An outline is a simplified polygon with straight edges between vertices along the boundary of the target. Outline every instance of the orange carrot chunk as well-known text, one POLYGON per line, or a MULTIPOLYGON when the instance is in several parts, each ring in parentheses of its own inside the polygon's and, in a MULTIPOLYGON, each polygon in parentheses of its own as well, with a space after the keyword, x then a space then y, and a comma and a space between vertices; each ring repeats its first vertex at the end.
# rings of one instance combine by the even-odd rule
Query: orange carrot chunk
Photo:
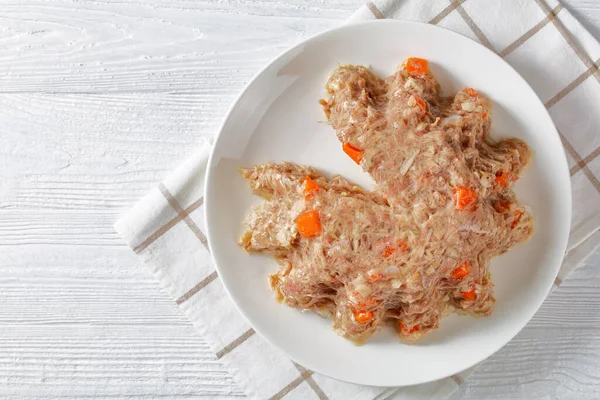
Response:
POLYGON ((374 318, 374 313, 371 311, 354 311, 354 316, 357 322, 364 324, 370 321, 374 318))
POLYGON ((350 144, 346 143, 347 144, 343 144, 343 151, 358 164, 360 164, 362 157, 363 151, 355 147, 350 144))
POLYGON ((377 281, 384 278, 384 275, 381 273, 371 273, 369 277, 370 281, 377 281))
POLYGON ((461 292, 461 295, 467 300, 471 301, 475 300, 476 296, 475 290, 474 288, 467 292, 461 292))
POLYGON ((461 279, 470 274, 471 270, 471 266, 469 262, 464 260, 461 264, 452 271, 451 276, 456 279, 461 279))
POLYGON ((472 88, 467 88, 463 89, 463 92, 467 94, 468 96, 472 97, 476 97, 478 95, 477 91, 472 88))
POLYGON ((383 252, 383 257, 386 258, 390 257, 396 250, 396 248, 394 247, 388 246, 390 247, 386 247, 383 252))
POLYGON ((500 186, 505 186, 507 183, 509 179, 509 175, 505 172, 501 170, 500 170, 495 173, 495 182, 500 186))
POLYGON ((428 68, 428 60, 414 57, 410 57, 405 61, 404 66, 405 71, 412 75, 423 75, 427 74, 428 68))
POLYGON ((486 119, 486 118, 488 114, 485 110, 482 114, 482 119, 486 119))
POLYGON ((426 113, 427 109, 427 106, 425 102, 418 96, 413 96, 415 100, 416 104, 419 108, 420 109, 422 114, 426 113))
POLYGON ((511 224, 511 229, 513 229, 516 227, 520 220, 523 214, 523 211, 519 210, 515 210, 514 214, 515 216, 515 218, 511 224))
POLYGON ((304 193, 305 199, 308 199, 313 196, 318 192, 320 188, 318 184, 312 180, 309 176, 306 176, 304 182, 304 193))
POLYGON ((398 249, 402 252, 404 252, 408 250, 408 246, 405 242, 401 241, 399 241, 398 244, 398 249))
POLYGON ((413 333, 418 332, 420 329, 418 325, 416 325, 411 328, 406 327, 402 322, 399 322, 399 326, 403 335, 409 335, 413 333))
POLYGON ((316 210, 312 210, 299 216, 296 223, 298 230, 303 237, 307 238, 317 236, 321 231, 321 226, 319 214, 316 210))
POLYGON ((383 253, 383 257, 386 258, 390 257, 390 256, 398 250, 402 252, 404 252, 408 250, 408 245, 404 242, 399 240, 397 246, 389 246, 384 249, 383 253))
POLYGON ((477 193, 473 190, 468 188, 462 187, 458 187, 454 189, 455 201, 455 208, 459 210, 464 210, 469 206, 476 201, 477 197, 477 193))

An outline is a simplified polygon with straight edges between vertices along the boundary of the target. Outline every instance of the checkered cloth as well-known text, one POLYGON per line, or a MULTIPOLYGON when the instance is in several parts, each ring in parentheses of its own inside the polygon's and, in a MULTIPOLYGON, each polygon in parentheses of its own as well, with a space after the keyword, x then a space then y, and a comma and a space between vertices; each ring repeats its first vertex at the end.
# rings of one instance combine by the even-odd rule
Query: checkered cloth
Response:
MULTIPOLYGON (((393 397, 399 399, 447 399, 469 375, 470 370, 436 382, 405 388, 374 388, 340 382, 312 372, 292 362, 281 352, 264 342, 238 313, 227 296, 212 265, 204 234, 203 205, 204 172, 211 143, 207 140, 200 144, 195 154, 116 223, 116 229, 143 261, 181 308, 214 351, 216 357, 228 367, 236 381, 250 398, 265 399, 380 399, 393 397)), ((568 156, 573 190, 574 209, 568 251, 556 283, 556 287, 591 252, 600 244, 600 183, 597 178, 600 173, 600 135, 596 132, 600 124, 600 74, 598 70, 599 44, 560 4, 552 0, 409 0, 399 1, 382 0, 367 3, 352 16, 350 21, 384 18, 393 18, 424 21, 454 30, 482 43, 500 55, 524 76, 547 107, 559 131, 568 156)))

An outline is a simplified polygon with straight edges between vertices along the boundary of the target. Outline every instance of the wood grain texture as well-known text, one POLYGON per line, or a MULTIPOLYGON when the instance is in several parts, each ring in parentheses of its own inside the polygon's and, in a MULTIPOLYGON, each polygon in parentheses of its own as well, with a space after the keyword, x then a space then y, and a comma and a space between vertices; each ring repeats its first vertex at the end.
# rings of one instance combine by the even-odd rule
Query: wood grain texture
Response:
POLYGON ((220 363, 212 358, 212 353, 195 335, 192 328, 184 326, 160 327, 139 325, 134 327, 121 326, 99 329, 92 326, 72 327, 68 330, 61 326, 45 327, 42 331, 29 324, 4 329, 0 338, 0 385, 3 395, 10 396, 46 398, 54 396, 63 396, 72 398, 126 396, 142 397, 203 395, 213 397, 237 397, 241 395, 220 363))
MULTIPOLYGON (((243 394, 179 310, 113 230, 112 223, 184 158, 199 138, 213 136, 234 97, 259 69, 294 42, 340 24, 361 4, 363 0, 220 0, 216 1, 154 0, 140 2, 53 0, 9 1, 0 4, 0 325, 0 398, 179 398, 183 397, 238 398, 243 394)), ((510 344, 481 365, 453 399, 597 398, 600 387, 600 271, 600 254, 596 255, 546 301, 529 325, 510 344)), ((600 3, 594 0, 570 0, 563 2, 596 36, 600 38, 600 3)))
POLYGON ((9 73, 0 75, 0 88, 4 93, 29 91, 54 93, 182 92, 206 93, 208 97, 222 93, 234 93, 263 65, 293 42, 336 25, 354 10, 360 2, 324 1, 200 1, 154 0, 138 3, 99 1, 89 2, 40 0, 32 2, 3 3, 1 20, 0 67, 9 73))

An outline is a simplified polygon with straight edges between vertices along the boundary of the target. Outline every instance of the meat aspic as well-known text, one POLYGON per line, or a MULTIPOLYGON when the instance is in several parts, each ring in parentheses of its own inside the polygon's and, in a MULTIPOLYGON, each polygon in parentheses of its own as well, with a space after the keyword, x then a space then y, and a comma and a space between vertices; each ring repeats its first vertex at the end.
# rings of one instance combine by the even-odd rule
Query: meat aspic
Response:
POLYGON ((495 141, 490 138, 491 102, 473 88, 462 89, 453 98, 441 97, 439 86, 423 59, 409 58, 387 79, 381 79, 365 67, 349 65, 337 67, 326 84, 327 99, 321 101, 326 116, 342 144, 342 150, 372 177, 376 185, 374 192, 365 191, 338 176, 328 179, 312 168, 288 163, 269 163, 241 170, 254 192, 266 200, 247 215, 240 245, 249 252, 262 252, 275 258, 282 267, 268 278, 276 298, 289 306, 331 316, 338 334, 362 344, 378 329, 391 322, 402 340, 410 343, 439 326, 442 316, 451 313, 485 316, 491 313, 495 302, 489 267, 491 259, 527 239, 532 233, 533 219, 527 207, 518 203, 512 188, 531 156, 528 145, 519 139, 495 141))

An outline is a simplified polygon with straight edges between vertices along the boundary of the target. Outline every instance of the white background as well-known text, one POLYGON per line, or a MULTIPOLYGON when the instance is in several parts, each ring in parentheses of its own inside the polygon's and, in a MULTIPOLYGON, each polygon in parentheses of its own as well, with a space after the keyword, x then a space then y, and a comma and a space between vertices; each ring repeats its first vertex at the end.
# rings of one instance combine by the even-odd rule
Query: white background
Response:
MULTIPOLYGON (((189 154, 200 137, 214 135, 230 103, 248 80, 273 57, 304 38, 338 25, 362 4, 363 0, 199 0, 81 1, 70 0, 12 0, 0 4, 0 398, 181 397, 186 395, 229 398, 244 396, 195 331, 111 227, 115 220, 189 154)), ((453 399, 556 398, 597 399, 600 394, 600 253, 595 254, 549 297, 532 321, 509 345, 481 365, 453 399)), ((600 0, 564 0, 565 5, 596 37, 600 39, 600 0)))

